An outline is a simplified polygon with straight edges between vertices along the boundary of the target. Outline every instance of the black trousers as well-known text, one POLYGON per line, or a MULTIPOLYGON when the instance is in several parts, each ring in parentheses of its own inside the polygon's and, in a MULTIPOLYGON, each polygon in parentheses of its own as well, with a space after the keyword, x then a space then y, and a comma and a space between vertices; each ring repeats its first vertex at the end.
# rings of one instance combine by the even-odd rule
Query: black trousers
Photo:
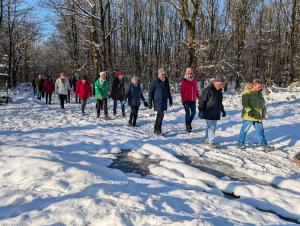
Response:
POLYGON ((87 101, 86 99, 81 99, 81 109, 83 114, 85 109, 87 101))
POLYGON ((71 103, 70 102, 71 91, 69 89, 68 92, 66 100, 67 103, 71 103))
POLYGON ((46 93, 46 104, 51 104, 52 94, 53 93, 46 93))
POLYGON ((164 112, 157 112, 156 123, 155 121, 154 131, 160 132, 163 130, 161 129, 164 116, 164 112))
POLYGON ((33 91, 35 95, 36 93, 36 86, 33 86, 33 91))
POLYGON ((64 102, 66 101, 67 97, 67 95, 59 94, 60 103, 61 109, 64 109, 64 102))
POLYGON ((96 107, 97 109, 97 116, 101 115, 100 114, 100 110, 103 109, 104 111, 105 116, 108 116, 108 109, 107 98, 103 99, 104 100, 97 99, 96 107))
POLYGON ((130 106, 131 110, 129 122, 129 124, 133 124, 131 125, 136 126, 137 117, 138 117, 139 106, 131 106, 133 105, 130 106))

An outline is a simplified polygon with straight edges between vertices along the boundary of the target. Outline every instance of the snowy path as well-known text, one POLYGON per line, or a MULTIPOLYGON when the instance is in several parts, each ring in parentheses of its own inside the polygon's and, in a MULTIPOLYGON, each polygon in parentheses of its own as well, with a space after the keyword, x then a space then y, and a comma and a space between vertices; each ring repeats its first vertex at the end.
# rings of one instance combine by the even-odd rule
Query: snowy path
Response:
MULTIPOLYGON (((270 144, 276 146, 276 151, 269 153, 260 152, 250 147, 245 151, 236 150, 235 146, 241 122, 239 100, 239 95, 226 95, 224 103, 229 116, 218 124, 217 141, 220 145, 220 150, 210 151, 201 144, 204 134, 205 123, 196 117, 193 127, 193 133, 187 134, 184 130, 184 112, 181 106, 175 105, 167 112, 164 123, 165 137, 157 137, 153 135, 153 123, 155 115, 153 111, 142 109, 138 120, 139 128, 135 129, 127 127, 127 120, 120 118, 108 121, 95 120, 94 103, 88 104, 88 115, 82 116, 76 104, 67 105, 66 111, 60 111, 56 99, 54 105, 45 106, 43 101, 39 102, 32 95, 21 90, 16 95, 16 104, 0 107, 0 225, 171 225, 293 225, 291 221, 300 223, 300 169, 290 161, 296 153, 300 152, 300 100, 293 97, 299 95, 299 91, 294 90, 275 92, 270 95, 268 109, 270 117, 265 123, 266 137, 271 139, 270 144), (147 167, 151 175, 144 177, 134 173, 125 174, 118 170, 108 167, 121 149, 128 149, 130 157, 154 163, 147 167), (236 179, 222 178, 192 166, 201 165, 204 160, 205 165, 232 177, 236 179), (241 198, 232 201, 225 197, 223 193, 229 193, 241 198), (183 162, 184 158, 191 160, 188 164, 183 162), (283 220, 277 216, 291 220, 283 220)), ((248 137, 249 141, 255 141, 253 130, 248 137)))

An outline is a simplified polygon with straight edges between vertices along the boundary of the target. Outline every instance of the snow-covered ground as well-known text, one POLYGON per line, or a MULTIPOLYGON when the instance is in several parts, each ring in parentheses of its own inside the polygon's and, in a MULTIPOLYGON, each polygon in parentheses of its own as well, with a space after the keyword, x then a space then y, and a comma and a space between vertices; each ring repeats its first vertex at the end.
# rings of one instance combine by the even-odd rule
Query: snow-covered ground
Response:
POLYGON ((52 106, 45 106, 44 101, 37 101, 27 87, 21 86, 14 96, 14 103, 0 106, 0 225, 140 225, 293 225, 300 222, 300 170, 291 160, 300 150, 300 88, 291 88, 285 89, 273 88, 271 94, 267 97, 269 118, 264 123, 267 138, 277 151, 267 153, 261 152, 252 147, 252 143, 256 141, 253 128, 248 137, 249 144, 246 151, 239 150, 235 147, 241 123, 240 95, 229 93, 225 94, 224 103, 228 116, 219 122, 217 136, 218 150, 211 151, 201 144, 204 136, 205 122, 196 117, 193 124, 194 131, 190 134, 185 132, 184 119, 184 111, 180 105, 179 96, 174 94, 175 104, 166 114, 163 127, 166 137, 153 136, 153 125, 155 118, 155 113, 142 107, 138 119, 139 127, 135 129, 127 127, 127 119, 119 118, 107 121, 96 119, 94 100, 89 101, 87 115, 81 116, 79 105, 72 103, 63 111, 59 109, 57 97, 52 106), (109 167, 124 150, 129 150, 127 158, 144 163, 150 175, 144 176, 134 173, 126 173, 109 167))

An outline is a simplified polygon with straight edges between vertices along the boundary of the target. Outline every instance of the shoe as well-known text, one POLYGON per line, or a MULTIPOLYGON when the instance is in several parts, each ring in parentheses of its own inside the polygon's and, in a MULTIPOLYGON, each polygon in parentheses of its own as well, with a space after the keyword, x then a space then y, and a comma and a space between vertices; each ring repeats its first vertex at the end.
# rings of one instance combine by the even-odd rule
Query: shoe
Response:
POLYGON ((215 144, 211 143, 208 144, 209 148, 214 149, 218 148, 217 147, 215 144))
POLYGON ((260 151, 269 152, 274 151, 274 147, 266 145, 265 146, 261 146, 256 149, 260 151))
POLYGON ((126 116, 126 114, 122 114, 122 117, 125 118, 126 116))
POLYGON ((106 115, 105 118, 105 120, 109 120, 110 119, 109 116, 106 115))
POLYGON ((246 150, 246 146, 242 144, 238 144, 237 147, 242 150, 246 150))
POLYGON ((164 136, 164 133, 163 135, 162 131, 157 131, 157 135, 160 136, 164 136))
POLYGON ((204 141, 203 143, 204 145, 208 145, 210 143, 208 141, 204 141))
POLYGON ((186 125, 186 131, 190 133, 191 131, 192 133, 192 127, 190 125, 186 125))
POLYGON ((100 114, 97 114, 97 118, 100 118, 100 114))

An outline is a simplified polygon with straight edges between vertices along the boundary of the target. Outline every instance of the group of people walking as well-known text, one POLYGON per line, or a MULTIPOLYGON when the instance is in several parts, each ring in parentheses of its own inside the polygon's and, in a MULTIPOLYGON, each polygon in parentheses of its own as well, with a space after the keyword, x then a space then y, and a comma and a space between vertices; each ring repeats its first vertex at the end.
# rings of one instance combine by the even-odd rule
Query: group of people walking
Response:
MULTIPOLYGON (((93 93, 91 83, 85 75, 81 78, 74 76, 71 86, 68 78, 61 72, 59 77, 54 84, 52 78, 47 78, 41 87, 41 82, 42 76, 39 77, 35 84, 34 90, 37 90, 37 98, 41 99, 43 90, 46 94, 46 103, 51 104, 51 95, 54 91, 59 97, 61 109, 64 109, 64 104, 67 100, 73 87, 76 101, 81 103, 81 111, 85 115, 85 109, 88 99, 94 95, 96 102, 96 117, 99 118, 102 110, 106 119, 108 119, 108 99, 110 96, 113 100, 113 114, 117 115, 117 106, 119 102, 121 106, 122 116, 126 118, 125 111, 125 104, 127 100, 131 110, 129 118, 129 126, 137 127, 138 111, 142 102, 146 108, 153 109, 157 112, 154 127, 154 132, 156 135, 163 136, 162 127, 164 115, 168 108, 168 104, 171 107, 173 103, 169 81, 163 68, 159 68, 157 77, 151 81, 147 101, 144 96, 137 76, 132 77, 130 83, 126 88, 122 72, 118 72, 111 85, 106 76, 106 72, 100 72, 93 85, 93 93)), ((197 81, 194 77, 192 68, 187 68, 181 83, 181 99, 182 105, 185 111, 185 124, 187 132, 192 132, 192 123, 196 114, 197 100, 199 103, 198 108, 199 118, 206 120, 206 134, 203 143, 211 148, 216 148, 215 141, 215 136, 217 125, 217 121, 226 116, 226 112, 223 105, 223 94, 222 90, 224 83, 224 79, 220 77, 215 78, 209 86, 204 89, 200 95, 197 81)), ((251 126, 253 125, 257 134, 260 148, 267 151, 271 150, 266 141, 262 122, 266 114, 265 102, 262 93, 262 85, 260 81, 255 79, 251 85, 247 86, 242 95, 242 104, 243 108, 242 112, 243 124, 239 136, 238 145, 241 149, 245 149, 245 138, 251 126)))

